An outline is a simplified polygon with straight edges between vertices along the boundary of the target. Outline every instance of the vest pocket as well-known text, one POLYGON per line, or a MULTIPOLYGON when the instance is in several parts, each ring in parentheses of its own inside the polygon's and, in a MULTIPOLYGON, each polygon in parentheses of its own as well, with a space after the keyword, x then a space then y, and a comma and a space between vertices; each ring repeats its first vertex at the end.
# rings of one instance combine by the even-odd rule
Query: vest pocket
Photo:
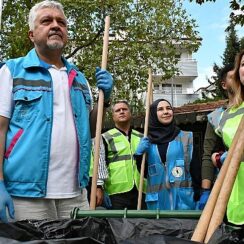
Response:
POLYGON ((128 180, 126 168, 126 162, 124 161, 120 162, 111 163, 109 164, 109 168, 110 174, 109 172, 111 183, 112 184, 117 184, 124 183, 128 182, 128 180))
POLYGON ((158 203, 159 197, 157 192, 153 193, 147 193, 146 196, 145 201, 147 205, 147 208, 150 209, 157 209, 159 205, 158 203))
POLYGON ((148 172, 149 176, 157 176, 158 175, 157 166, 156 164, 151 164, 153 165, 149 165, 148 168, 148 172))
POLYGON ((39 110, 38 107, 39 102, 42 96, 42 92, 38 91, 33 91, 19 90, 14 93, 13 98, 15 103, 15 107, 13 115, 13 117, 16 121, 20 121, 24 120, 25 121, 29 121, 31 118, 32 120, 34 115, 35 116, 39 110))
POLYGON ((182 187, 180 188, 178 188, 178 193, 177 208, 175 209, 182 210, 195 210, 196 208, 196 202, 194 202, 193 195, 194 195, 193 188, 191 187, 185 187, 187 188, 182 187))

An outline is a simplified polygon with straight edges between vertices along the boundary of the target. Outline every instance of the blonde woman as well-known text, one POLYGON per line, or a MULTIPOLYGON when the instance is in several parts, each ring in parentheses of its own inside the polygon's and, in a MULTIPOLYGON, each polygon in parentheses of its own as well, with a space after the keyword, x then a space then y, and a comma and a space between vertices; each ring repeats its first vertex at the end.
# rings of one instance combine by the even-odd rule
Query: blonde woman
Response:
MULTIPOLYGON (((244 113, 244 49, 236 56, 234 72, 233 73, 233 88, 234 94, 233 100, 231 105, 222 115, 219 126, 216 131, 218 135, 220 135, 227 149, 229 149, 231 145, 234 136, 244 113)), ((244 193, 243 189, 244 183, 244 159, 241 164, 235 181, 229 201, 227 207, 227 218, 230 223, 238 225, 244 225, 244 213, 243 209, 244 203, 244 193)))

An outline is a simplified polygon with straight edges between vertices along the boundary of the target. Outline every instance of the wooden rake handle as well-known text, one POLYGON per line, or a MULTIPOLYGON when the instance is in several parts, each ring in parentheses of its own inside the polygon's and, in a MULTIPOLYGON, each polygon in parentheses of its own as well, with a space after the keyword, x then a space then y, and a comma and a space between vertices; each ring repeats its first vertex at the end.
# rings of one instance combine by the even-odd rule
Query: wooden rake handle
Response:
POLYGON ((206 205, 202 213, 194 232, 192 237, 191 240, 199 242, 203 242, 205 239, 210 221, 217 201, 219 194, 225 178, 227 174, 227 171, 235 149, 239 141, 240 134, 243 133, 244 120, 243 117, 236 132, 231 145, 228 152, 227 157, 219 173, 216 181, 215 182, 206 205))
POLYGON ((229 166, 224 179, 218 198, 214 208, 213 214, 210 221, 204 243, 206 243, 209 241, 211 237, 214 232, 222 222, 225 214, 226 209, 233 187, 239 169, 243 154, 244 144, 244 118, 243 116, 240 125, 239 123, 240 130, 242 132, 240 132, 238 137, 238 141, 235 146, 231 157, 227 163, 225 159, 224 165, 226 163, 230 164, 229 165, 229 166))
MULTIPOLYGON (((152 98, 152 71, 150 67, 149 70, 149 74, 147 91, 146 104, 146 112, 144 130, 144 136, 145 138, 148 134, 149 115, 150 109, 150 101, 152 98)), ((143 187, 144 176, 145 164, 146 155, 144 152, 142 159, 140 175, 140 182, 139 186, 138 199, 137 210, 140 210, 141 208, 142 195, 143 187)))
MULTIPOLYGON (((93 210, 96 208, 96 196, 97 182, 98 166, 100 151, 100 145, 102 126, 103 115, 104 105, 104 94, 102 90, 99 90, 98 107, 97 119, 96 126, 95 147, 94 149, 95 153, 94 158, 93 172, 92 183, 91 192, 90 209, 93 210)), ((106 70, 107 64, 108 49, 109 37, 110 17, 106 15, 105 22, 105 27, 103 43, 103 48, 102 59, 101 68, 106 70)))

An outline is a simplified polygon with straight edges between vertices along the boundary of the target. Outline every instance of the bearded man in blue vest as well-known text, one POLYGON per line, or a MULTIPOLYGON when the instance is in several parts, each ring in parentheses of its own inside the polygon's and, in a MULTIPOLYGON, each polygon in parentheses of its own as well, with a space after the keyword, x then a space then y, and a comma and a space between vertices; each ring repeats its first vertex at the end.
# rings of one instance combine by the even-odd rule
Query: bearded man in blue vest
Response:
MULTIPOLYGON (((42 1, 31 8, 29 16, 29 38, 34 43, 34 48, 26 56, 6 61, 0 71, 0 200, 0 221, 8 221, 6 209, 10 217, 16 220, 27 219, 45 219, 68 218, 74 206, 84 209, 88 209, 87 193, 85 189, 89 178, 88 174, 89 170, 91 145, 89 115, 91 111, 92 101, 89 85, 83 74, 62 56, 63 50, 67 42, 67 21, 61 4, 55 1, 42 1)), ((105 101, 109 100, 113 82, 110 74, 106 70, 96 70, 97 87, 103 90, 105 101)))
MULTIPOLYGON (((140 178, 140 170, 141 158, 135 160, 134 153, 135 155, 138 144, 143 135, 139 132, 131 128, 131 121, 132 117, 128 101, 122 100, 114 104, 112 108, 112 117, 116 127, 102 134, 104 140, 106 159, 109 176, 105 181, 105 192, 108 194, 111 201, 112 209, 137 209, 137 204, 138 193, 140 178)), ((145 197, 143 193, 142 208, 146 209, 145 200, 145 197)), ((146 189, 146 180, 144 180, 144 193, 146 189)))

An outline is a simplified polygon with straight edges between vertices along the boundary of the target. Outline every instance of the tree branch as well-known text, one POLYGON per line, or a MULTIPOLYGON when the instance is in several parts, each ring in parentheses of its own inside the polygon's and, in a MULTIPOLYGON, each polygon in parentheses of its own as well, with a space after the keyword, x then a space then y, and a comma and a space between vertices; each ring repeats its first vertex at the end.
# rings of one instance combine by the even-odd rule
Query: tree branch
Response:
POLYGON ((71 53, 64 57, 67 59, 71 58, 73 56, 80 50, 85 47, 87 47, 94 43, 95 41, 101 34, 104 30, 104 27, 102 27, 97 33, 93 39, 89 42, 81 46, 75 48, 71 53))

